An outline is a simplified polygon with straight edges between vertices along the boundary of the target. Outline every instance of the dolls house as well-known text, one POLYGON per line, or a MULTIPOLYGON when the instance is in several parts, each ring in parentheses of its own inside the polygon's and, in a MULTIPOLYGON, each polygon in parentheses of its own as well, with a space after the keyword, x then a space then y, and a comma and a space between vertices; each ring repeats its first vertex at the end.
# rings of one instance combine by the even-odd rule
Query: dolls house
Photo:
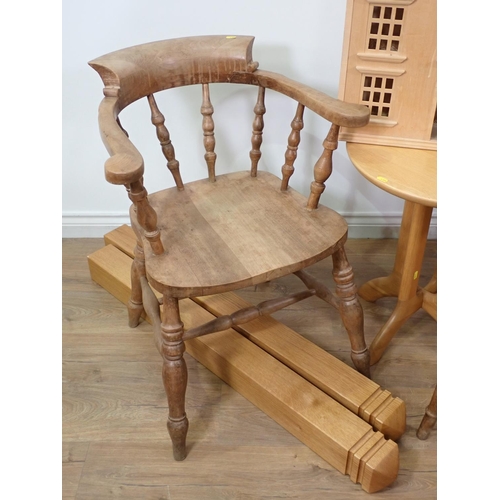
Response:
POLYGON ((339 90, 339 99, 368 106, 370 110, 370 121, 368 125, 360 129, 341 128, 340 139, 350 142, 387 145, 424 149, 437 149, 436 50, 436 0, 348 0, 347 6, 341 75, 339 90))

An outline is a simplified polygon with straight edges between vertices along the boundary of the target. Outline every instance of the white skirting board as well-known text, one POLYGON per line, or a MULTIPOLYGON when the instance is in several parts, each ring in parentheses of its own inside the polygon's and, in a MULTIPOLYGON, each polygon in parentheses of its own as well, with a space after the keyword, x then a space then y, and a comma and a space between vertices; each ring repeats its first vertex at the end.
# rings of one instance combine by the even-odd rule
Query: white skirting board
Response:
MULTIPOLYGON (((129 214, 68 214, 62 216, 62 238, 101 238, 107 233, 124 224, 129 224, 129 214)), ((398 237, 402 213, 381 214, 361 213, 352 213, 350 214, 342 214, 348 223, 349 229, 349 237, 355 239, 366 238, 381 239, 398 237)), ((431 221, 428 238, 432 240, 437 239, 437 209, 434 209, 431 221)))

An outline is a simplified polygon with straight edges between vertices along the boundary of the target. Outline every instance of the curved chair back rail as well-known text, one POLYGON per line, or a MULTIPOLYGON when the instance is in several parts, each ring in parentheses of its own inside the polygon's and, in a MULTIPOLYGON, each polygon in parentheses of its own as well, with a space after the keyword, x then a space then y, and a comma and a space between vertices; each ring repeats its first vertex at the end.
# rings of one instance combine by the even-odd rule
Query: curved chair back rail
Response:
POLYGON ((253 72, 259 64, 252 61, 252 48, 254 37, 248 36, 229 37, 225 36, 198 36, 158 41, 126 48, 104 55, 89 62, 89 65, 99 73, 105 85, 104 94, 108 96, 118 95, 120 110, 138 99, 165 89, 196 84, 229 82, 232 75, 236 72, 253 72))
POLYGON ((300 102, 327 120, 340 126, 351 127, 358 127, 368 124, 369 114, 366 106, 346 103, 276 73, 265 71, 256 71, 259 63, 252 60, 253 36, 201 36, 181 38, 148 43, 116 51, 90 61, 89 65, 99 73, 105 85, 104 95, 118 97, 118 111, 138 99, 165 89, 189 85, 207 83, 242 83, 262 86, 284 94, 300 102))

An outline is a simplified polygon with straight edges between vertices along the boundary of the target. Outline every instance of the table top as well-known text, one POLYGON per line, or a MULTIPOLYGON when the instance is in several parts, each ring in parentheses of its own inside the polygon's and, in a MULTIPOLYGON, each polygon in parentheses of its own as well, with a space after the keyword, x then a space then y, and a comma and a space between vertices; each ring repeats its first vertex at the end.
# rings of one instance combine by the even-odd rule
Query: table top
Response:
POLYGON ((427 150, 356 143, 347 143, 347 151, 351 161, 362 175, 368 180, 382 189, 398 197, 426 206, 437 207, 437 152, 433 150, 427 150))

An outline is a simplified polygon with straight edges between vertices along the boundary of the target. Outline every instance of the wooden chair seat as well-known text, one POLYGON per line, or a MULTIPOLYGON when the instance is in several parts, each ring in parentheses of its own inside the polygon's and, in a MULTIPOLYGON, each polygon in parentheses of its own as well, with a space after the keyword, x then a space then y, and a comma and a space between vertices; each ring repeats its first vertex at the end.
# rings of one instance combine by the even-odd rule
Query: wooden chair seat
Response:
MULTIPOLYGON (((295 272, 332 254, 347 236, 347 223, 338 213, 322 205, 316 210, 306 209, 307 198, 291 188, 284 192, 280 191, 281 180, 271 173, 260 171, 258 177, 250 177, 248 170, 219 176, 214 184, 205 179, 186 184, 183 191, 171 188, 149 195, 149 202, 156 212, 163 243, 168 252, 155 256, 150 247, 145 246, 146 270, 149 280, 155 288, 178 298, 211 294, 257 284, 295 272)), ((135 229, 142 233, 133 209, 130 217, 135 229)))

